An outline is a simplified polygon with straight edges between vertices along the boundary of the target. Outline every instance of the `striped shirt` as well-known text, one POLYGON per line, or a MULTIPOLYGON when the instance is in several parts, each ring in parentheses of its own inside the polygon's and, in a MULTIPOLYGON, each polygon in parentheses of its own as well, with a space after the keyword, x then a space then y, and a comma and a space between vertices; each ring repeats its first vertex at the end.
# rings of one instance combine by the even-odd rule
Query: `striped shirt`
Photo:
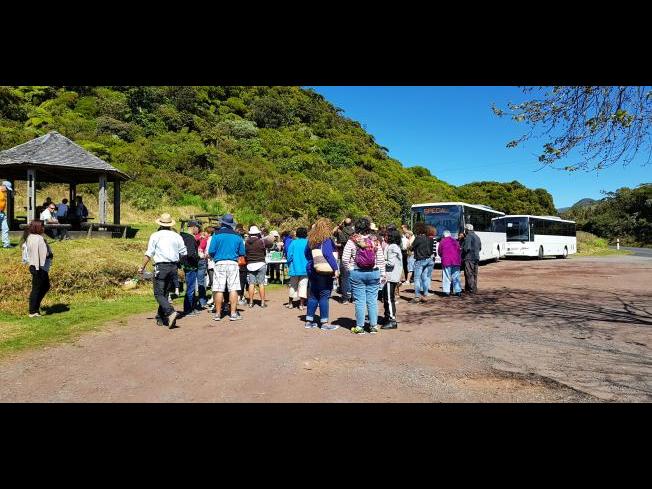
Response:
MULTIPOLYGON (((355 270, 359 269, 355 262, 357 247, 353 240, 354 239, 349 239, 344 247, 342 258, 343 265, 347 267, 348 270, 355 270)), ((367 235, 361 235, 360 239, 371 239, 375 246, 376 256, 376 260, 375 267, 379 269, 381 275, 385 275, 385 260, 382 248, 378 242, 373 236, 367 235)))

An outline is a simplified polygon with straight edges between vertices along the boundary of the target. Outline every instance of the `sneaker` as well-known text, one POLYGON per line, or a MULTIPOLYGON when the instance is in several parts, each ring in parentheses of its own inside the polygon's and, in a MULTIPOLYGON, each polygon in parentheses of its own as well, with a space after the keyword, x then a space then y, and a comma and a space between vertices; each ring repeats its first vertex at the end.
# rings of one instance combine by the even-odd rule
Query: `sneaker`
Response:
POLYGON ((32 313, 34 314, 29 314, 29 317, 32 318, 37 317, 41 317, 41 314, 39 313, 32 313))
POLYGON ((261 302, 261 303, 260 307, 262 308, 266 308, 268 307, 266 303, 265 302, 261 302))
POLYGON ((351 332, 355 334, 359 334, 361 335, 365 334, 364 328, 355 326, 357 327, 352 328, 351 331, 351 332))
POLYGON ((369 331, 371 334, 375 334, 378 333, 378 327, 376 326, 370 326, 369 331))
POLYGON ((339 327, 339 326, 332 324, 324 323, 320 326, 322 330, 331 331, 337 330, 339 327))
POLYGON ((397 322, 394 320, 390 320, 385 324, 381 326, 381 329, 397 329, 397 322))
POLYGON ((220 321, 222 320, 222 316, 219 314, 214 314, 213 318, 211 318, 215 321, 220 321))
POLYGON ((246 299, 242 298, 240 300, 239 298, 238 304, 241 305, 246 305, 247 303, 246 299))
POLYGON ((255 307, 254 306, 254 303, 249 303, 248 307, 251 308, 255 307))
POLYGON ((168 318, 168 328, 171 329, 175 328, 176 326, 176 322, 178 315, 177 311, 173 311, 168 318))
POLYGON ((156 318, 156 322, 157 326, 164 326, 164 325, 163 321, 161 317, 157 315, 156 318))
POLYGON ((232 321, 242 320, 242 318, 240 314, 238 313, 235 314, 237 315, 233 315, 229 316, 229 320, 232 321))
POLYGON ((309 329, 316 328, 318 327, 317 323, 310 321, 306 321, 306 322, 304 326, 305 329, 309 329))

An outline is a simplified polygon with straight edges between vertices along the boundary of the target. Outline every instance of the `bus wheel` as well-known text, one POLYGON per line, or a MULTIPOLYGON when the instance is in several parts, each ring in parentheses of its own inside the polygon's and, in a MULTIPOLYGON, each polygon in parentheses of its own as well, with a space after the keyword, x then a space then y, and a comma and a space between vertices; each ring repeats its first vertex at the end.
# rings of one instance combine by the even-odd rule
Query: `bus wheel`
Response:
POLYGON ((543 246, 540 246, 538 255, 538 259, 540 259, 540 260, 544 258, 544 255, 543 246))

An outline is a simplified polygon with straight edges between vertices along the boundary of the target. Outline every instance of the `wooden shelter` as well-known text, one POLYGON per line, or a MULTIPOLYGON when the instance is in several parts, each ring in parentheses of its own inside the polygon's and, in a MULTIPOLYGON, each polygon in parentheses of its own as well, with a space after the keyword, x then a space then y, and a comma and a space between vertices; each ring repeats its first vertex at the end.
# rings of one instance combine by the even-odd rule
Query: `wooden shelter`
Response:
MULTIPOLYGON (((69 183, 70 202, 74 202, 77 184, 99 182, 99 203, 98 222, 106 225, 107 209, 107 183, 113 182, 114 224, 120 224, 120 182, 130 179, 127 175, 84 149, 56 131, 52 131, 47 134, 9 149, 0 152, 0 177, 9 181, 13 184, 15 180, 25 179, 27 183, 27 223, 36 218, 36 180, 51 183, 69 183)), ((13 199, 9 199, 8 220, 11 227, 14 222, 14 210, 13 199)))

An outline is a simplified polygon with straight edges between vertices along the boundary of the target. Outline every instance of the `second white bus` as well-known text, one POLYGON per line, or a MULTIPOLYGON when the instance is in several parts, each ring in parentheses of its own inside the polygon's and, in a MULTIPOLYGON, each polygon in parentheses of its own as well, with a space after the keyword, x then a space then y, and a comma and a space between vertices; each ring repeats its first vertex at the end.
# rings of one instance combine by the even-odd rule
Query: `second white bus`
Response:
POLYGON ((568 255, 577 253, 576 230, 576 223, 553 216, 509 215, 492 219, 493 229, 498 232, 505 232, 507 241, 506 256, 522 256, 537 257, 541 259, 545 256, 555 256, 565 259, 568 255))

